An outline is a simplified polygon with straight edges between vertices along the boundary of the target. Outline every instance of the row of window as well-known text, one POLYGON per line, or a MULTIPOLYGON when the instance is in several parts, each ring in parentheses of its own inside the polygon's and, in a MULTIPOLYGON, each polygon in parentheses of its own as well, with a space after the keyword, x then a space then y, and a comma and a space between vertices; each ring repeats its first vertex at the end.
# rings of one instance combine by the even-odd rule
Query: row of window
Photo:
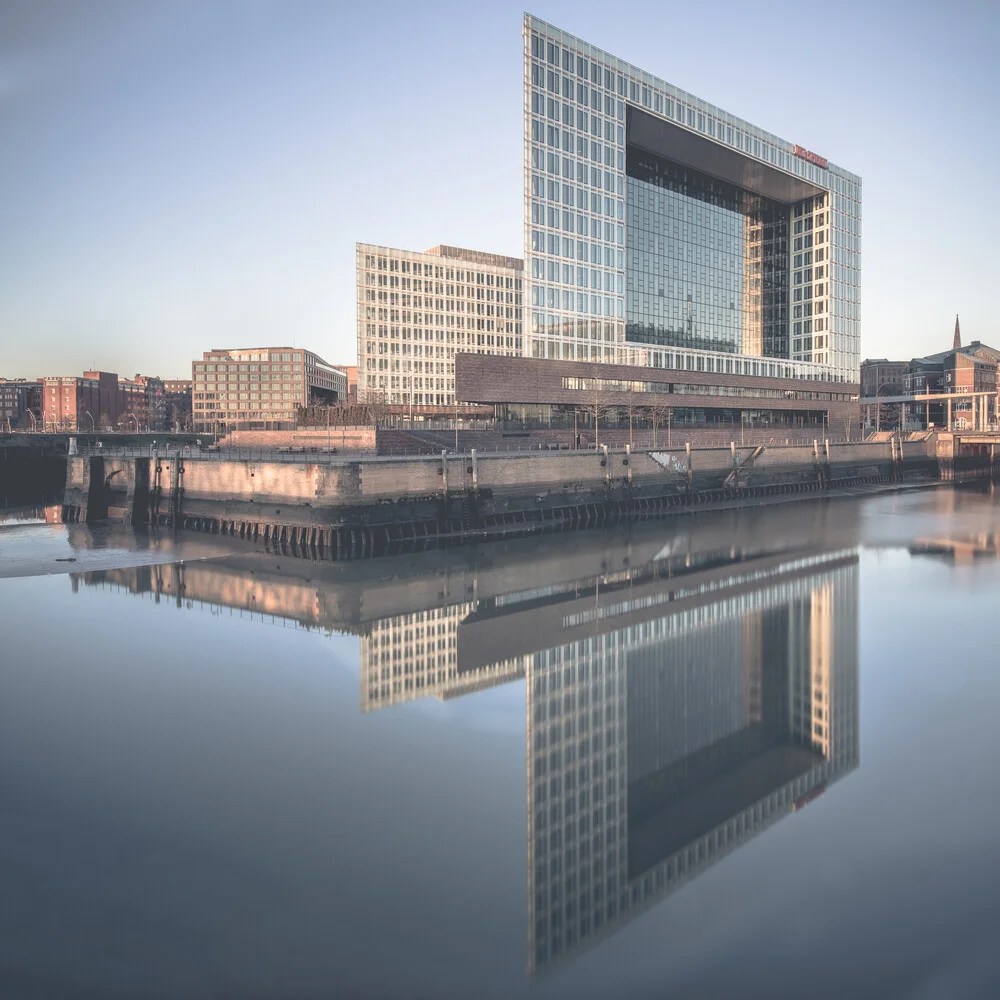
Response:
MULTIPOLYGON (((289 362, 301 362, 303 357, 301 352, 240 352, 228 354, 225 358, 216 360, 220 365, 225 361, 233 360, 238 361, 289 362)), ((195 363, 195 370, 214 370, 214 364, 206 368, 204 363, 195 363)))
POLYGON ((409 290, 397 291, 387 291, 382 287, 365 288, 365 301, 383 303, 388 305, 421 307, 425 305, 443 310, 445 300, 466 299, 471 300, 468 306, 471 310, 471 301, 512 305, 520 303, 520 295, 515 292, 489 289, 475 288, 471 286, 438 283, 436 294, 439 298, 434 299, 429 289, 427 295, 411 294, 409 290))
MULTIPOLYGON (((520 316, 520 301, 518 307, 487 304, 448 300, 437 300, 438 309, 451 313, 466 314, 470 316, 482 316, 512 320, 520 316)), ((423 322, 422 312, 413 312, 407 307, 410 303, 403 303, 402 309, 390 306, 365 305, 364 310, 364 318, 368 321, 375 320, 399 323, 423 322)), ((418 301, 415 305, 418 310, 422 307, 418 301)), ((432 302, 427 302, 428 308, 432 308, 432 302)))
POLYGON ((853 398, 850 394, 844 393, 802 390, 793 390, 740 386, 724 386, 591 378, 563 377, 560 384, 563 389, 587 393, 626 392, 633 393, 713 395, 752 398, 763 398, 807 400, 848 401, 853 398))
MULTIPOLYGON (((395 274, 404 275, 421 276, 439 281, 444 280, 493 287, 519 288, 521 279, 511 276, 434 264, 424 263, 400 258, 369 254, 365 256, 365 269, 387 272, 390 276, 390 287, 400 287, 391 276, 395 274)), ((415 283, 414 290, 420 290, 419 285, 415 283)), ((403 287, 409 287, 404 278, 403 287)))
MULTIPOLYGON (((532 86, 542 88, 549 94, 578 103, 593 110, 615 111, 618 118, 624 118, 623 106, 625 100, 676 121, 753 156, 810 179, 819 179, 825 175, 827 169, 820 164, 805 161, 780 148, 778 140, 762 141, 759 136, 705 112, 700 108, 688 106, 681 101, 608 68, 588 75, 561 75, 558 68, 547 67, 542 59, 536 62, 533 58, 529 67, 532 86), (592 86, 584 86, 581 80, 587 80, 592 86), (595 87, 603 88, 604 93, 599 92, 595 87), (622 100, 613 100, 614 94, 622 100)), ((860 196, 860 185, 832 173, 829 177, 836 190, 857 200, 860 196)), ((599 64, 591 62, 582 56, 570 56, 590 65, 591 69, 599 64)), ((534 53, 536 35, 532 36, 532 53, 534 53)))

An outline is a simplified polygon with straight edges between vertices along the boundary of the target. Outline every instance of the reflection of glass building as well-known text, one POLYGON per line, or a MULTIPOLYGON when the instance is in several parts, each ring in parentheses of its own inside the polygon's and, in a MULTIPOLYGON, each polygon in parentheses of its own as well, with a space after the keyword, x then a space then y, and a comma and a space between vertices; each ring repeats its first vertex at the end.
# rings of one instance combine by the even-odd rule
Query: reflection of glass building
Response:
MULTIPOLYGON (((760 551, 744 551, 718 526, 666 536, 662 530, 638 531, 608 547, 595 537, 538 555, 528 546, 490 549, 479 566, 443 560, 404 577, 382 572, 367 580, 335 574, 313 563, 298 578, 285 566, 279 574, 266 558, 213 560, 76 574, 72 584, 124 588, 188 607, 227 608, 252 619, 357 633, 361 710, 371 711, 428 696, 451 698, 526 676, 527 856, 529 972, 541 972, 587 949, 787 813, 807 803, 858 763, 857 557, 855 550, 781 549, 775 536, 759 531, 760 551), (514 583, 528 579, 533 586, 513 591, 514 583)), ((781 526, 782 542, 819 532, 814 510, 798 524, 793 512, 781 526)))
POLYGON ((536 972, 573 955, 611 932, 785 814, 801 806, 858 763, 857 561, 854 553, 731 567, 727 574, 695 572, 647 589, 587 598, 580 612, 567 605, 553 617, 569 640, 534 656, 527 672, 529 971, 536 972))
MULTIPOLYGON (((460 625, 477 608, 474 600, 434 607, 441 598, 440 577, 426 575, 398 589, 385 581, 322 580, 322 568, 308 567, 309 577, 271 571, 264 560, 207 560, 102 570, 70 575, 73 588, 84 585, 146 595, 190 609, 200 607, 216 613, 224 608, 252 621, 359 635, 360 704, 362 711, 371 711, 429 696, 448 699, 524 677, 526 656, 481 662, 477 657, 458 656, 457 637, 460 625)), ((88 529, 72 526, 79 542, 85 542, 88 529)), ((456 589, 464 589, 464 578, 458 573, 456 589)))
POLYGON ((857 382, 859 359, 860 178, 817 155, 767 133, 527 14, 524 23, 525 274, 528 321, 526 353, 535 358, 608 362, 729 374, 857 382))
POLYGON ((379 619, 370 624, 360 640, 361 705, 364 712, 427 696, 454 697, 523 677, 526 657, 513 657, 464 669, 459 660, 457 637, 460 623, 474 611, 475 603, 467 602, 463 604, 430 609, 379 619))
POLYGON ((911 555, 918 556, 933 556, 957 564, 969 564, 982 559, 995 559, 1000 557, 1000 536, 986 532, 964 538, 935 538, 919 539, 908 547, 911 555))

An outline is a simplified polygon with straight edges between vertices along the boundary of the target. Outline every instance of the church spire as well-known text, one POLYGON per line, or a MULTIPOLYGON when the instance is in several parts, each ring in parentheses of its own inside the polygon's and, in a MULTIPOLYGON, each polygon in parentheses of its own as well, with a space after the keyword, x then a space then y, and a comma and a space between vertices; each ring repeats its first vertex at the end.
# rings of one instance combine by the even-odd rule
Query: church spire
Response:
POLYGON ((956 318, 954 331, 953 350, 959 350, 961 347, 961 339, 958 314, 956 314, 956 318))

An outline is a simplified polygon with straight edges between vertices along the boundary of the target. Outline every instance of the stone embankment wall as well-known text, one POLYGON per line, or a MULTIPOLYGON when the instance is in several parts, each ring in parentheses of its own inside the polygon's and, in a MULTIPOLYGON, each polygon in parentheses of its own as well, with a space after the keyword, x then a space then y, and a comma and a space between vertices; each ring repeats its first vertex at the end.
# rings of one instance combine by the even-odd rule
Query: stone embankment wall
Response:
POLYGON ((171 524, 326 551, 336 556, 387 551, 392 542, 454 535, 469 537, 490 530, 553 521, 589 524, 610 517, 650 516, 663 508, 752 498, 773 493, 820 492, 834 486, 886 482, 914 474, 941 479, 950 460, 940 442, 935 439, 909 442, 896 441, 659 451, 585 451, 388 457, 274 456, 261 460, 222 453, 123 457, 70 456, 66 482, 66 520, 110 519, 121 522, 171 524))

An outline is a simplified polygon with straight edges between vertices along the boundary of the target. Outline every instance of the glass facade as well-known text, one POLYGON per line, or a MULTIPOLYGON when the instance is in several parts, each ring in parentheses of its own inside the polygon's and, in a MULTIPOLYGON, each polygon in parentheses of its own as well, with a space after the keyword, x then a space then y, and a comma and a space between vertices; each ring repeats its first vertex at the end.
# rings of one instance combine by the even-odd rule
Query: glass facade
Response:
POLYGON ((526 353, 532 357, 656 366, 675 354, 655 349, 668 347, 795 361, 795 377, 856 383, 859 365, 860 178, 814 154, 751 125, 527 14, 524 23, 524 78, 526 353), (633 141, 633 116, 672 131, 666 147, 651 152, 633 141), (700 169, 695 158, 711 165, 700 169))
POLYGON ((683 166, 641 151, 629 155, 627 180, 626 275, 626 338, 628 342, 788 358, 787 316, 789 212, 775 202, 683 166))

